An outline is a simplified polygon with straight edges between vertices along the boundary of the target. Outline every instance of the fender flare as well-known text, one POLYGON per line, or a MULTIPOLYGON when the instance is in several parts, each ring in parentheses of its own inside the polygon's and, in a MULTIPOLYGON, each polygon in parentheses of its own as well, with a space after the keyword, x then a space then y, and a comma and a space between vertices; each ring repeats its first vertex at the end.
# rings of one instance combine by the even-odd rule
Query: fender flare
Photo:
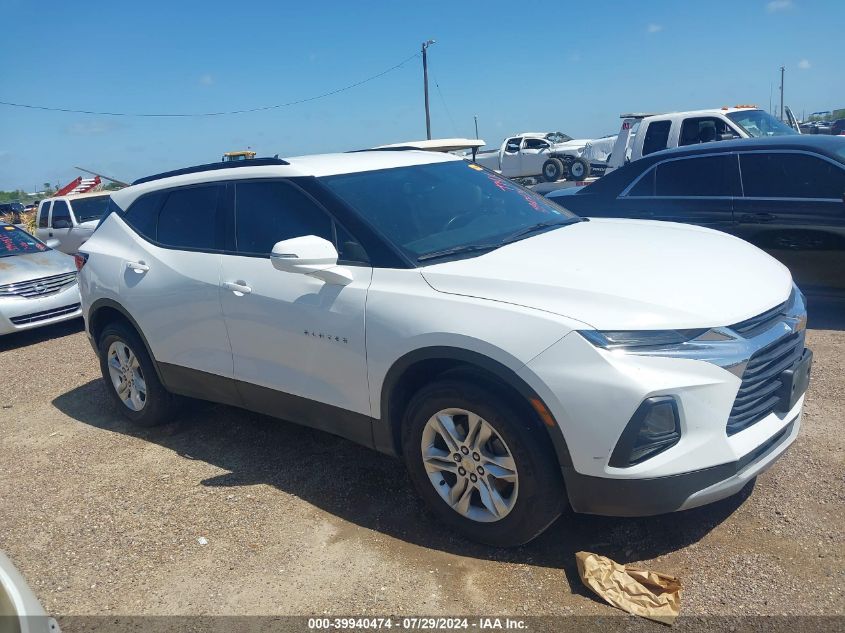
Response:
POLYGON ((435 360, 452 361, 479 368, 495 377, 511 388, 530 405, 532 400, 540 401, 554 422, 552 426, 537 419, 546 430, 560 465, 564 467, 572 467, 572 460, 561 429, 542 399, 517 373, 502 363, 478 352, 461 348, 445 346, 431 346, 417 349, 407 353, 394 361, 386 374, 382 384, 380 400, 381 433, 377 433, 374 427, 374 438, 377 449, 387 452, 396 453, 395 439, 402 420, 390 420, 391 398, 400 380, 408 369, 419 362, 435 360))
POLYGON ((158 363, 146 338, 142 330, 132 315, 120 304, 112 299, 106 298, 100 298, 93 302, 87 313, 86 324, 93 345, 96 349, 99 343, 94 338, 94 334, 92 330, 92 326, 96 318, 97 313, 104 308, 109 308, 114 310, 121 314, 130 324, 139 336, 142 341, 155 369, 158 378, 161 383, 166 386, 161 373, 158 363))

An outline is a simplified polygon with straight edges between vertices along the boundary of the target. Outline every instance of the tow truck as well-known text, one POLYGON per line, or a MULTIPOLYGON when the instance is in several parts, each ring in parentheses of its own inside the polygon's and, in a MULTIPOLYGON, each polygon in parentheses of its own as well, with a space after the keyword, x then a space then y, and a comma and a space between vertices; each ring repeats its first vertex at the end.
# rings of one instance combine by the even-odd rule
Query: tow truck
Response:
POLYGON ((703 110, 667 113, 630 113, 621 115, 622 124, 608 162, 608 172, 626 163, 660 150, 699 143, 733 139, 796 134, 795 129, 754 105, 737 105, 703 110))

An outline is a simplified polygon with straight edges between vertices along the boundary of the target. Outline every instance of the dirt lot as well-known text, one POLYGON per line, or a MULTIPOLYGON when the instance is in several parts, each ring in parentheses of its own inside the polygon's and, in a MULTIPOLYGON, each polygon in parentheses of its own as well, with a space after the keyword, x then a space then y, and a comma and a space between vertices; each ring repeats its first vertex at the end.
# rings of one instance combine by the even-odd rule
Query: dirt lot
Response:
POLYGON ((809 339, 816 361, 800 437, 787 454, 748 491, 710 507, 646 520, 565 516, 537 541, 517 550, 493 550, 451 536, 422 508, 400 463, 330 435, 223 406, 199 405, 171 426, 143 431, 127 425, 107 398, 95 358, 78 323, 0 339, 0 438, 0 547, 13 559, 49 612, 60 615, 123 614, 583 614, 612 615, 619 613, 590 596, 578 582, 573 553, 585 549, 682 577, 684 614, 845 614, 845 302, 812 299, 809 339))

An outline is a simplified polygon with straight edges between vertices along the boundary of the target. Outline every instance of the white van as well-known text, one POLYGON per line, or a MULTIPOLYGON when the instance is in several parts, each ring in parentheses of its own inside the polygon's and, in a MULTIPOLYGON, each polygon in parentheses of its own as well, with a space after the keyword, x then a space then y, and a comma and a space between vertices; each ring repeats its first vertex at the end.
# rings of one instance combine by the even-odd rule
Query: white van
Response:
POLYGON ((41 201, 38 208, 36 237, 45 242, 49 240, 58 240, 59 244, 56 249, 68 254, 73 254, 90 237, 107 208, 110 197, 109 193, 97 192, 48 198, 41 201))

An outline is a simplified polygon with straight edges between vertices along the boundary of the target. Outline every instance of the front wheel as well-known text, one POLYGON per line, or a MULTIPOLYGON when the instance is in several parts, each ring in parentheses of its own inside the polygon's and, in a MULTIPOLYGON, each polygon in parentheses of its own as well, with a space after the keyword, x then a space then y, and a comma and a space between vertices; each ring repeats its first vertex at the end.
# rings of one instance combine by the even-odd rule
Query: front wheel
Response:
POLYGON ((471 539, 495 546, 514 546, 524 544, 537 536, 558 517, 563 507, 565 495, 561 475, 544 429, 538 425, 527 408, 515 406, 492 389, 468 380, 444 379, 421 389, 411 401, 406 414, 403 438, 403 451, 412 481, 432 511, 444 522, 471 539))
POLYGON ((543 179, 547 182, 555 182, 560 179, 564 169, 562 161, 556 158, 550 158, 543 163, 542 172, 543 179))

